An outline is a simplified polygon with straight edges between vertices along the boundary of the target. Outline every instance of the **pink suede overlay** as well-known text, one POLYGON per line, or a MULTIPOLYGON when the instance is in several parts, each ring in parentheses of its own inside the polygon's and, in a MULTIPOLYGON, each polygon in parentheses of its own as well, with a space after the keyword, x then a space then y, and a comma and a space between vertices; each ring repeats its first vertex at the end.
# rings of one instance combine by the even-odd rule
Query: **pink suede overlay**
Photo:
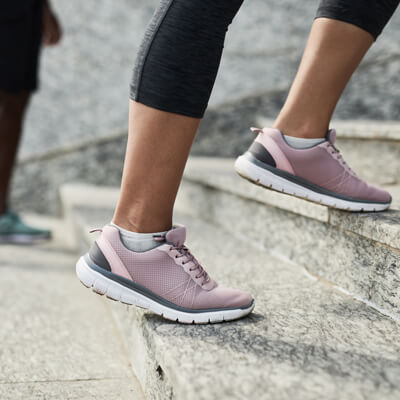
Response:
POLYGON ((165 299, 179 306, 194 309, 227 308, 233 307, 248 306, 252 299, 250 295, 244 292, 219 285, 206 274, 203 268, 198 266, 198 262, 191 254, 187 248, 183 246, 187 231, 181 226, 175 227, 166 234, 166 242, 151 250, 141 253, 131 251, 125 247, 121 241, 118 229, 112 226, 108 225, 104 227, 98 243, 111 267, 112 271, 143 286, 165 299), (123 271, 128 275, 122 275, 123 271))
POLYGON ((284 153, 276 142, 273 138, 269 129, 265 129, 265 131, 260 132, 257 137, 255 141, 261 143, 267 149, 274 159, 276 163, 276 167, 292 174, 295 174, 291 164, 284 153))
POLYGON ((366 183, 357 176, 344 161, 343 157, 334 145, 336 140, 336 133, 333 129, 329 132, 328 139, 319 145, 306 149, 296 149, 288 145, 284 139, 282 134, 279 130, 270 128, 264 128, 262 133, 260 133, 256 141, 262 143, 276 161, 278 168, 291 173, 330 191, 359 200, 381 202, 386 203, 391 201, 391 195, 386 191, 366 183), (292 170, 288 168, 288 163, 292 170))
POLYGON ((107 239, 103 230, 103 233, 96 241, 100 249, 107 260, 111 268, 111 271, 116 274, 128 279, 132 279, 129 274, 119 257, 110 243, 107 239))

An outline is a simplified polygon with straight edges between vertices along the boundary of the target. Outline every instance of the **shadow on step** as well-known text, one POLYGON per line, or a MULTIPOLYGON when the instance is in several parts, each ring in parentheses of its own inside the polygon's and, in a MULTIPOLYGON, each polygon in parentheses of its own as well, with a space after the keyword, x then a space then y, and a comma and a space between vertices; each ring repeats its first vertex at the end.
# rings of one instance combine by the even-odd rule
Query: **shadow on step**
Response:
MULTIPOLYGON (((284 365, 297 369, 310 374, 318 374, 323 373, 350 381, 369 382, 377 386, 383 386, 391 389, 400 388, 398 377, 400 373, 400 361, 379 355, 379 349, 372 349, 356 340, 352 344, 345 340, 358 333, 347 332, 343 333, 343 337, 335 337, 322 326, 312 326, 301 335, 296 335, 295 328, 292 333, 290 327, 284 326, 283 334, 269 333, 267 317, 255 313, 247 318, 236 322, 211 325, 181 325, 162 321, 158 316, 152 315, 143 316, 154 328, 161 337, 173 339, 183 353, 188 351, 186 339, 190 339, 190 348, 195 350, 198 341, 197 351, 203 351, 205 346, 212 352, 216 352, 216 359, 223 355, 226 350, 248 358, 248 362, 252 364, 256 363, 277 368, 284 365), (322 344, 332 342, 328 345, 322 345, 322 344)), ((179 357, 178 349, 175 356, 179 357)))

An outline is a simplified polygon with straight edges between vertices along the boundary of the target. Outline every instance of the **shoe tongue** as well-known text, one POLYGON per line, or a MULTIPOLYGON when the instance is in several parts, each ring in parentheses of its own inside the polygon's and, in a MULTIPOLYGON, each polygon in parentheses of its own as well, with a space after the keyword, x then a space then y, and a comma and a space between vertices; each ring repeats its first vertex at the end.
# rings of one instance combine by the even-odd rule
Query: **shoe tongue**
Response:
POLYGON ((181 246, 185 243, 186 237, 186 228, 183 226, 176 226, 171 229, 171 230, 167 232, 166 237, 165 235, 166 242, 171 243, 177 247, 181 246))
POLYGON ((326 138, 332 145, 334 145, 336 141, 336 130, 334 129, 329 129, 327 133, 326 138))

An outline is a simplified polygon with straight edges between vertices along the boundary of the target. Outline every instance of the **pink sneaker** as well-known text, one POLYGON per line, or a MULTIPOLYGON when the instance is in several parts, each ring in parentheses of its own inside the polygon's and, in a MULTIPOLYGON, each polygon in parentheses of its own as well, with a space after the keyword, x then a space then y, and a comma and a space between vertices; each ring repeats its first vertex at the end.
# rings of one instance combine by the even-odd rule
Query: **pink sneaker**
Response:
POLYGON ((392 200, 389 193, 381 189, 367 184, 354 173, 344 160, 338 149, 334 146, 336 138, 336 130, 329 130, 325 142, 307 149, 295 149, 288 144, 279 130, 266 128, 262 129, 251 128, 258 135, 248 151, 236 160, 235 167, 238 174, 254 183, 258 184, 264 187, 295 196, 331 207, 351 211, 381 211, 389 208, 392 200))
POLYGON ((104 294, 109 298, 148 309, 167 319, 183 323, 208 323, 234 320, 248 315, 254 309, 254 301, 250 295, 244 292, 224 287, 212 280, 204 269, 184 244, 187 232, 183 226, 173 227, 165 236, 156 238, 163 244, 151 250, 141 253, 128 250, 121 241, 119 231, 115 227, 107 225, 88 253, 79 260, 76 267, 77 274, 82 283, 97 293, 104 294))

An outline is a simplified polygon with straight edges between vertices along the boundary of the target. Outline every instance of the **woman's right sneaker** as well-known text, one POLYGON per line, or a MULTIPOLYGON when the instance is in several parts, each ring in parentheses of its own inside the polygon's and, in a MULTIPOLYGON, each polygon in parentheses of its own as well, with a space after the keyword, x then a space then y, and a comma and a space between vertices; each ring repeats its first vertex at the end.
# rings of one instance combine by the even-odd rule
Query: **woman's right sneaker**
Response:
POLYGON ((345 161, 335 145, 336 133, 333 129, 328 132, 325 140, 321 143, 306 149, 295 149, 287 143, 282 133, 278 129, 267 128, 261 129, 251 128, 258 135, 248 151, 236 160, 235 167, 238 174, 252 182, 269 189, 298 197, 330 207, 351 211, 383 211, 390 207, 392 199, 387 191, 368 184, 358 177, 345 161))
POLYGON ((239 319, 251 313, 254 307, 254 301, 248 293, 228 288, 218 284, 211 278, 185 245, 186 231, 183 226, 174 227, 164 235, 154 238, 161 243, 158 247, 142 253, 129 250, 122 243, 118 229, 110 225, 106 225, 101 231, 101 235, 96 241, 89 252, 78 261, 76 268, 77 276, 85 286, 91 288, 98 294, 105 294, 108 298, 148 309, 169 320, 184 323, 212 323, 239 319))

